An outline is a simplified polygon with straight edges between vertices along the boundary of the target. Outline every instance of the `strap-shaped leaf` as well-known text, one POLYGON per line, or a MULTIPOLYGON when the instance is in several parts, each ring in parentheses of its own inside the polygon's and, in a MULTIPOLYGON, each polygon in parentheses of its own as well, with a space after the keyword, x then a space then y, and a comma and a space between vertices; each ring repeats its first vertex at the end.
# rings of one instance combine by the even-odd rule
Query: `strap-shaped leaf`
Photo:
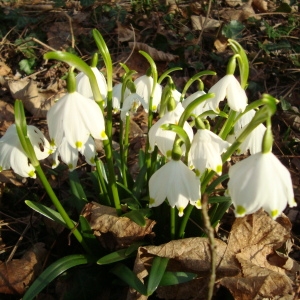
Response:
POLYGON ((121 249, 104 256, 100 258, 97 262, 97 264, 102 265, 114 263, 119 261, 127 259, 128 257, 135 256, 135 255, 133 252, 128 254, 127 249, 127 248, 125 249, 121 249))
MULTIPOLYGON (((60 214, 56 211, 48 207, 47 207, 40 203, 28 200, 25 200, 25 202, 29 207, 38 212, 44 216, 68 228, 68 227, 63 219, 60 214)), ((73 221, 75 226, 76 222, 73 221)))
POLYGON ((109 271, 111 272, 128 284, 131 287, 141 294, 144 295, 146 295, 147 290, 143 283, 142 283, 133 271, 131 270, 126 266, 122 264, 118 264, 113 268, 109 271))
POLYGON ((147 287, 147 294, 148 296, 152 295, 159 285, 162 278, 165 272, 169 259, 170 258, 155 256, 153 259, 152 266, 150 270, 147 287))
POLYGON ((189 272, 174 272, 166 271, 163 275, 163 276, 159 284, 159 286, 163 286, 176 285, 178 284, 187 282, 192 280, 196 278, 197 276, 197 274, 189 272))
POLYGON ((73 267, 80 265, 86 264, 92 261, 90 257, 86 255, 78 254, 67 256, 58 260, 51 265, 46 269, 44 271, 34 282, 29 288, 22 299, 25 300, 31 300, 35 297, 53 280, 67 270, 73 267))

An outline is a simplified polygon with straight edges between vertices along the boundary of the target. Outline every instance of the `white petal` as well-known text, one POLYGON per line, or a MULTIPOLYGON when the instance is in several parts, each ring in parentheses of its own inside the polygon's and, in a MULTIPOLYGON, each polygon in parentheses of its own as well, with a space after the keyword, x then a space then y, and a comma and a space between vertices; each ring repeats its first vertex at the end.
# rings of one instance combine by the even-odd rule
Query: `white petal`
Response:
POLYGON ((85 144, 84 143, 83 149, 81 153, 85 156, 85 159, 87 163, 93 166, 95 166, 95 159, 96 153, 95 144, 94 140, 90 137, 89 138, 85 144))
POLYGON ((67 140, 68 139, 64 138, 58 150, 62 161, 67 165, 70 171, 73 171, 76 167, 78 159, 78 150, 70 145, 67 140))

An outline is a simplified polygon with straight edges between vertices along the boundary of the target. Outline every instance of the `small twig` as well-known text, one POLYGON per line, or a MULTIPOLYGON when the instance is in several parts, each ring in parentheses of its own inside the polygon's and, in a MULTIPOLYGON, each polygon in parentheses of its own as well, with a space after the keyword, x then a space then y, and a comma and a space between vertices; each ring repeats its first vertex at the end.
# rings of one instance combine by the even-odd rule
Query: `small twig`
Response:
POLYGON ((214 237, 214 230, 212 226, 211 227, 210 219, 208 213, 208 195, 204 194, 202 198, 202 211, 203 219, 205 227, 209 242, 209 246, 211 258, 210 278, 209 279, 207 296, 207 300, 211 300, 213 296, 214 288, 216 277, 216 247, 214 237))
POLYGON ((19 238, 16 244, 12 250, 9 256, 6 261, 6 263, 10 261, 13 257, 18 247, 22 241, 24 236, 28 230, 31 225, 29 222, 19 238))

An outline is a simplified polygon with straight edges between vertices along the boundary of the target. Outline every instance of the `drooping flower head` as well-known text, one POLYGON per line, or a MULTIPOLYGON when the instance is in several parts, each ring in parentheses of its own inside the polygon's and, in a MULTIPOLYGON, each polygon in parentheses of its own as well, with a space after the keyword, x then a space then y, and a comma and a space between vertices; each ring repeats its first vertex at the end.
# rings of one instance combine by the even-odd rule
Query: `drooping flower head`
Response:
POLYGON ((160 205, 167 199, 170 206, 175 207, 176 206, 179 212, 179 216, 183 216, 184 209, 189 203, 196 206, 197 208, 201 208, 201 203, 200 180, 196 177, 195 173, 191 170, 180 160, 177 161, 172 159, 155 172, 151 177, 149 181, 149 190, 150 200, 149 207, 155 207, 160 205))
POLYGON ((221 154, 226 151, 230 144, 222 139, 218 136, 209 130, 205 129, 198 129, 198 130, 194 137, 189 154, 189 165, 191 168, 195 167, 196 174, 202 175, 206 169, 215 171, 219 176, 222 172, 222 161, 221 154))
MULTIPOLYGON (((168 112, 151 127, 148 134, 149 140, 149 152, 153 151, 156 144, 163 155, 169 158, 171 154, 176 135, 176 133, 171 131, 165 130, 160 127, 164 124, 178 124, 180 117, 184 110, 181 103, 179 103, 174 110, 168 112)), ((193 138, 193 131, 190 125, 185 121, 183 128, 186 132, 191 142, 193 138)))
POLYGON ((243 112, 247 104, 247 97, 245 91, 240 84, 233 74, 228 74, 222 78, 214 85, 210 88, 209 93, 214 93, 215 97, 212 98, 207 101, 206 104, 208 107, 216 112, 218 111, 219 103, 226 97, 229 107, 233 110, 239 112, 243 112))
POLYGON ((241 217, 247 214, 251 214, 263 207, 270 215, 274 219, 280 215, 282 211, 286 208, 287 204, 292 207, 296 205, 294 198, 293 187, 291 177, 289 171, 282 164, 274 154, 270 152, 265 153, 259 152, 237 163, 229 169, 228 193, 231 197, 233 203, 235 207, 235 213, 237 217, 241 217))
MULTIPOLYGON (((36 178, 35 169, 32 164, 28 162, 28 158, 21 144, 17 132, 16 127, 14 124, 9 127, 4 135, 0 140, 0 171, 6 170, 12 168, 14 171, 16 173, 23 177, 27 177, 36 178)), ((50 145, 48 141, 40 130, 34 126, 28 124, 27 129, 27 133, 34 150, 36 156, 39 161, 46 158, 55 150, 50 145)))

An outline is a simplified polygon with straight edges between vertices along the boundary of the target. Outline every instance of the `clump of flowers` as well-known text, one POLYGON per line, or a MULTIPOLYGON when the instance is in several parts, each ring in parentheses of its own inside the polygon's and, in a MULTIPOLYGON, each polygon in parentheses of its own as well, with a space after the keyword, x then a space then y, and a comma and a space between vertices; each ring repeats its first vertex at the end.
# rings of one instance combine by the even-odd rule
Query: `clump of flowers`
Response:
MULTIPOLYGON (((50 144, 35 126, 27 126, 22 103, 16 100, 16 125, 12 125, 0 141, 0 171, 11 168, 21 176, 34 178, 37 174, 57 210, 54 214, 31 204, 49 218, 57 220, 69 228, 88 254, 97 258, 97 251, 90 248, 90 239, 85 221, 80 218, 79 227, 68 215, 50 185, 38 161, 52 154, 54 168, 61 162, 66 163, 71 175, 75 171, 80 153, 91 166, 97 187, 99 203, 115 207, 118 215, 127 217, 144 227, 147 216, 163 216, 166 207, 170 207, 169 214, 158 222, 168 221, 164 226, 170 230, 170 239, 183 238, 188 224, 200 227, 201 220, 198 213, 202 207, 201 196, 205 194, 209 199, 215 197, 210 204, 212 213, 210 222, 216 226, 226 210, 233 204, 236 216, 241 217, 263 208, 274 218, 278 217, 287 205, 295 206, 292 182, 288 171, 271 152, 272 144, 271 119, 276 110, 277 101, 269 95, 264 95, 260 99, 249 104, 245 90, 249 71, 248 61, 242 48, 236 41, 228 40, 234 55, 228 63, 227 74, 206 92, 201 79, 202 75, 215 75, 210 71, 204 71, 194 75, 180 93, 172 79, 172 68, 159 77, 153 59, 145 52, 139 51, 149 61, 150 67, 146 74, 134 80, 135 72, 123 65, 125 72, 121 82, 113 87, 111 57, 102 36, 94 29, 93 34, 107 71, 106 79, 96 67, 97 55, 93 56, 91 67, 73 54, 62 52, 52 52, 45 54, 45 58, 63 61, 70 65, 67 94, 57 101, 48 112, 47 117, 50 139, 50 144), (141 104, 147 113, 148 129, 145 149, 141 149, 138 157, 139 171, 136 177, 131 176, 128 167, 130 121, 132 114, 141 104), (224 174, 222 166, 233 154, 247 153, 247 158, 230 167, 228 174, 224 174), (113 115, 120 113, 119 126, 119 138, 117 150, 112 147, 113 115), (96 151, 94 139, 101 139, 105 153, 105 162, 101 160, 96 151), (199 91, 187 96, 188 88, 196 81, 200 82, 199 91), (229 178, 228 188, 215 191, 215 187, 229 178), (240 82, 234 75, 237 62, 240 70, 240 82), (222 112, 220 102, 227 100, 228 108, 222 112), (75 79, 74 69, 80 70, 75 79)), ((84 188, 73 181, 70 186, 77 186, 76 195, 82 205, 86 205, 86 198, 77 196, 84 188)), ((116 260, 120 259, 119 251, 116 260)))

